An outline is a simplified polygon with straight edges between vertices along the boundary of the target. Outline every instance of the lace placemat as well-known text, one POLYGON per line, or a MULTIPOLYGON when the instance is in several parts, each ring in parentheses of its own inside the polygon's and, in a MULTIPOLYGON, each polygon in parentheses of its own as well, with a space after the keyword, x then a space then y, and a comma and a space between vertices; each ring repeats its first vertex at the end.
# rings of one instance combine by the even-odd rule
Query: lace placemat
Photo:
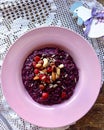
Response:
MULTIPOLYGON (((60 26, 72 29, 73 30, 82 36, 89 41, 89 44, 91 44, 95 50, 97 55, 100 61, 102 69, 102 81, 104 81, 104 40, 103 38, 95 39, 91 39, 84 35, 82 27, 78 26, 75 19, 72 19, 72 17, 69 11, 69 9, 70 5, 76 0, 8 0, 4 2, 4 0, 0 0, 0 68, 1 70, 2 63, 5 55, 10 47, 14 42, 17 39, 23 34, 31 29, 43 26, 49 26, 53 25, 56 26, 60 26)), ((22 119, 10 108, 5 99, 2 93, 1 88, 0 90, 0 111, 5 118, 6 119, 7 119, 11 127, 8 127, 7 123, 5 122, 4 121, 5 128, 1 127, 2 119, 0 122, 0 130, 9 130, 7 129, 14 130, 32 130, 47 129, 45 128, 41 128, 37 126, 31 124, 27 122, 22 119)), ((104 7, 95 0, 88 0, 84 1, 82 0, 82 2, 91 8, 94 6, 98 6, 96 7, 102 9, 104 7)), ((64 129, 69 127, 69 126, 62 128, 58 128, 60 129, 64 129)))

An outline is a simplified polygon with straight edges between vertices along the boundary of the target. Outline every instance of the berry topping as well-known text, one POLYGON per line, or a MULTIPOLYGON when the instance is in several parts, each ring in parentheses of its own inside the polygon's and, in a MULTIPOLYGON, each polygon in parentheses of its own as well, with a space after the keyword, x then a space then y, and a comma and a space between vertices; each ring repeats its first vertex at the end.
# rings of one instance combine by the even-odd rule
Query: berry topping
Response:
POLYGON ((52 72, 52 67, 48 67, 47 70, 48 73, 52 72))
POLYGON ((66 98, 67 95, 66 92, 62 92, 61 97, 62 98, 66 98))
POLYGON ((39 63, 38 62, 40 61, 40 57, 39 56, 35 56, 34 58, 35 62, 39 63))
POLYGON ((49 95, 47 92, 43 92, 42 95, 42 99, 47 99, 49 95))
POLYGON ((40 73, 39 72, 39 69, 35 69, 34 72, 36 74, 40 73))
POLYGON ((40 84, 39 87, 41 90, 44 90, 45 86, 42 84, 40 84))

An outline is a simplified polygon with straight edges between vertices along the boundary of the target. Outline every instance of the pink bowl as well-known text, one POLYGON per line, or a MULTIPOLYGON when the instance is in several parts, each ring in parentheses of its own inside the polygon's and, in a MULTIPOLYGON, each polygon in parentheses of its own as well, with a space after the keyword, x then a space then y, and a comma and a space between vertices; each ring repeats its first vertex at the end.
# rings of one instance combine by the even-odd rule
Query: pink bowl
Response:
POLYGON ((80 36, 72 31, 68 29, 57 27, 41 27, 43 28, 38 28, 31 31, 25 34, 17 40, 13 46, 11 47, 6 56, 3 64, 1 77, 2 79, 2 89, 7 101, 13 110, 20 116, 27 121, 36 125, 44 127, 60 127, 65 126, 71 124, 75 122, 85 115, 91 108, 95 102, 99 93, 100 88, 101 84, 101 70, 99 62, 97 57, 93 49, 88 43, 86 40, 85 40, 80 36), (21 70, 25 59, 28 55, 32 51, 41 47, 45 47, 47 46, 57 46, 64 49, 64 50, 68 51, 73 58, 78 67, 79 71, 79 80, 73 95, 70 99, 65 102, 58 105, 47 106, 38 104, 39 103, 34 102, 25 89, 22 82, 21 74, 21 70))

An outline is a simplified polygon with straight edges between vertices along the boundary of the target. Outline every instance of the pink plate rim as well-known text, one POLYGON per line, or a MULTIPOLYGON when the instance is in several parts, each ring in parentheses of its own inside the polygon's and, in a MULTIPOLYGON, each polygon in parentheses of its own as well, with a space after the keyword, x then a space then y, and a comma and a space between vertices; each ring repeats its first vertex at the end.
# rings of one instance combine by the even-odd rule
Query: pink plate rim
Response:
POLYGON ((69 29, 68 29, 61 27, 56 27, 50 26, 52 27, 42 27, 34 29, 26 33, 22 36, 12 45, 7 54, 4 60, 2 68, 1 77, 2 88, 4 96, 5 96, 8 103, 15 112, 21 117, 27 121, 33 124, 43 127, 47 127, 52 128, 65 126, 71 124, 75 122, 84 116, 91 108, 94 104, 98 96, 100 90, 101 84, 101 67, 99 63, 99 61, 94 50, 84 38, 78 34, 69 29), (78 84, 75 92, 75 96, 71 96, 73 97, 68 101, 59 105, 48 106, 46 107, 33 102, 33 101, 28 95, 25 91, 21 82, 20 78, 18 82, 18 76, 20 76, 20 72, 18 70, 18 66, 19 68, 21 64, 22 66, 21 60, 23 60, 21 53, 21 51, 26 59, 25 55, 27 55, 26 50, 27 52, 29 47, 32 50, 33 46, 38 47, 39 46, 31 42, 34 40, 37 44, 40 40, 47 41, 51 40, 58 42, 63 46, 68 46, 65 48, 68 48, 73 54, 71 55, 75 56, 75 61, 78 62, 79 69, 80 73, 80 80, 78 84), (69 40, 71 43, 68 44, 69 40), (63 41, 63 43, 60 42, 63 41))

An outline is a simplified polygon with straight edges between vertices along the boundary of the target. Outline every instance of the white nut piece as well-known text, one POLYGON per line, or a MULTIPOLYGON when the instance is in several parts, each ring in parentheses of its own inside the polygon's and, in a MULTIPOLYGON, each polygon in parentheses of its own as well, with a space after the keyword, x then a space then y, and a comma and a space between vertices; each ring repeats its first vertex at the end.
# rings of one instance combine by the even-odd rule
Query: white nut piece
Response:
POLYGON ((56 84, 54 84, 53 87, 55 88, 59 85, 56 84))
POLYGON ((53 84, 51 84, 50 83, 49 88, 53 88, 53 84))
POLYGON ((45 58, 43 60, 43 66, 44 68, 48 66, 48 60, 49 59, 45 58))
POLYGON ((60 78, 58 77, 60 76, 56 74, 56 79, 60 78))
POLYGON ((50 78, 50 82, 52 83, 53 82, 52 77, 53 76, 49 76, 50 78))
POLYGON ((46 71, 48 70, 44 69, 41 71, 46 74, 48 72, 46 71))
POLYGON ((40 71, 40 74, 44 74, 44 72, 42 71, 40 71))
POLYGON ((59 77, 60 75, 60 68, 57 67, 56 72, 59 77))
POLYGON ((58 67, 61 69, 62 68, 64 68, 64 64, 60 64, 58 67))

